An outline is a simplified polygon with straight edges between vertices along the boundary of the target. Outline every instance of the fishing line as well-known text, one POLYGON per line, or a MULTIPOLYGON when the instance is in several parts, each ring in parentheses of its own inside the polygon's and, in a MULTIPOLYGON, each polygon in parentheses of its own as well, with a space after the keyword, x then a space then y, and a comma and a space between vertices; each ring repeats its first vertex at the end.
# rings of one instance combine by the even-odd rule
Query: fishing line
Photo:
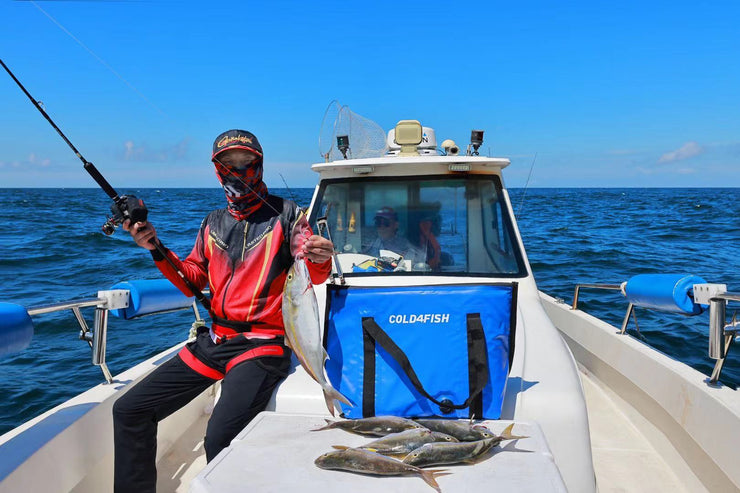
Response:
POLYGON ((104 60, 94 52, 75 36, 53 17, 38 5, 35 1, 31 0, 30 3, 32 4, 41 12, 84 49, 131 89, 135 92, 148 104, 163 116, 170 117, 152 102, 140 91, 115 70, 104 60))
POLYGON ((537 152, 536 152, 533 159, 525 185, 520 202, 519 207, 515 216, 516 219, 519 219, 522 207, 523 207, 524 200, 530 179, 532 175, 533 170, 537 155, 537 152))
POLYGON ((283 173, 278 173, 282 180, 292 200, 297 203, 296 197, 295 196, 290 188, 287 183, 287 182, 282 174, 283 173))
MULTIPOLYGON (((108 219, 102 230, 107 234, 112 233, 116 225, 122 223, 127 219, 133 224, 147 221, 148 212, 143 202, 132 195, 119 195, 116 191, 91 162, 87 161, 51 118, 17 78, 5 63, 0 58, 0 64, 42 115, 50 124, 73 151, 83 164, 84 168, 116 205, 111 209, 115 216, 108 219)), ((184 283, 193 294, 210 313, 210 301, 184 274, 168 256, 164 246, 159 242, 154 242, 154 246, 164 259, 180 277, 184 283)))

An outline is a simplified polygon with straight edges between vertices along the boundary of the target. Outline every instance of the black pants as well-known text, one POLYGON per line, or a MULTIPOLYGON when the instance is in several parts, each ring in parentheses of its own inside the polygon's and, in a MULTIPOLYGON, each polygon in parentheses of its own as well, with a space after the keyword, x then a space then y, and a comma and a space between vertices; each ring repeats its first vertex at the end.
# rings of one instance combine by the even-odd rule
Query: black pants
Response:
MULTIPOLYGON (((182 407, 216 381, 196 372, 186 365, 179 356, 175 356, 155 370, 115 402, 113 409, 115 456, 114 461, 114 492, 119 493, 154 493, 156 489, 156 436, 158 422, 182 407)), ((207 461, 213 459, 267 405, 275 387, 288 371, 291 358, 264 358, 249 360, 238 364, 227 373, 221 384, 221 395, 208 423, 204 443, 207 461)))

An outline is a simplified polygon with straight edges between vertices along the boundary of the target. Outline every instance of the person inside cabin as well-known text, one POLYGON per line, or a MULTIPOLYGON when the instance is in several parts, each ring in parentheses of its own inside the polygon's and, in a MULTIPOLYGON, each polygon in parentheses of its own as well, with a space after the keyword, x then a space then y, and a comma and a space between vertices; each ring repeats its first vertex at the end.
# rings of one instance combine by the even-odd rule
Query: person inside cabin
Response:
POLYGON ((396 211, 393 208, 385 206, 378 210, 374 217, 374 223, 377 235, 374 241, 362 252, 375 257, 382 257, 381 250, 389 251, 401 256, 405 259, 410 260, 414 263, 421 262, 425 262, 426 258, 422 251, 413 245, 406 237, 399 234, 399 227, 400 225, 396 211))
POLYGON ((441 217, 440 212, 442 205, 440 202, 423 202, 409 208, 409 232, 408 237, 412 244, 416 246, 422 253, 423 260, 431 271, 439 271, 442 267, 454 265, 453 258, 447 253, 442 251, 438 238, 441 232, 441 217))
POLYGON ((200 327, 195 339, 187 344, 178 354, 158 367, 116 401, 113 407, 114 439, 114 492, 154 492, 156 488, 156 435, 158 422, 182 407, 217 381, 221 381, 221 395, 213 410, 205 431, 204 445, 207 461, 213 459, 267 404, 276 386, 290 370, 290 350, 285 346, 281 302, 286 275, 296 255, 304 255, 313 283, 323 283, 330 273, 333 246, 330 241, 313 233, 303 212, 297 204, 269 193, 263 179, 263 151, 256 137, 245 130, 230 130, 218 136, 214 143, 211 157, 217 177, 226 194, 227 207, 210 212, 202 222, 191 253, 184 261, 162 246, 167 258, 154 246, 162 244, 150 222, 124 223, 136 244, 150 251, 156 265, 164 275, 188 297, 194 293, 181 278, 181 274, 197 289, 209 288, 211 326, 200 327))
POLYGON ((441 248, 434 232, 434 219, 429 216, 425 216, 419 221, 418 228, 419 236, 418 241, 418 245, 422 252, 425 252, 425 260, 426 262, 432 270, 439 270, 441 259, 441 248))

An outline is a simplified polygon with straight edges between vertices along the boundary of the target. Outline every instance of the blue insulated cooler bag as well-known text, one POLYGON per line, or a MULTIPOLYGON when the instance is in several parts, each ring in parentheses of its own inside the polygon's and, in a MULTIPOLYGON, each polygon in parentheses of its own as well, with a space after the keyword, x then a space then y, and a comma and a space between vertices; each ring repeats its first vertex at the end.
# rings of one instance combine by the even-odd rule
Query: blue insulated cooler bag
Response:
POLYGON ((352 407, 342 404, 343 415, 348 418, 357 418, 384 415, 411 417, 439 416, 449 418, 499 419, 513 350, 515 328, 517 283, 502 284, 383 287, 327 286, 327 305, 324 341, 329 358, 326 363, 326 372, 333 386, 352 401, 352 407))

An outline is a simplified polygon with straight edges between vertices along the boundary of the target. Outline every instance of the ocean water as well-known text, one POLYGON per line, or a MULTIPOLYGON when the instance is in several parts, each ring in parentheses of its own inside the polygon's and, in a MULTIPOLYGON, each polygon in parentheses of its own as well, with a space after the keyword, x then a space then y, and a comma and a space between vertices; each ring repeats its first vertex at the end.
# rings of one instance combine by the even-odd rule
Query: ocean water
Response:
MULTIPOLYGON (((725 283, 731 291, 740 292, 740 189, 629 189, 511 189, 510 195, 527 253, 540 289, 571 303, 575 283, 620 283, 639 273, 683 273, 699 275, 709 282, 725 283)), ((110 201, 100 189, 92 189, 0 189, 0 301, 32 306, 91 296, 121 280, 160 278, 148 254, 133 244, 128 234, 120 230, 108 238, 100 232, 110 201)), ((28 350, 0 358, 0 434, 104 380, 99 368, 92 366, 89 346, 78 339, 79 327, 71 311, 35 317, 35 335, 28 350)), ((203 216, 209 211, 225 204, 221 188, 201 189, 164 189, 118 190, 144 198, 150 210, 150 219, 163 242, 182 257, 188 255, 203 216)), ((187 311, 128 321, 110 317, 106 360, 114 375, 186 338, 193 314, 187 311)), ((638 318, 644 342, 706 374, 710 374, 715 362, 707 357, 708 316, 686 317, 637 309, 638 318)), ((583 290, 579 307, 619 327, 627 308, 626 300, 615 292, 583 290)), ((733 386, 740 383, 740 349, 735 348, 724 367, 722 382, 733 386)), ((272 192, 293 199, 308 206, 313 189, 276 189, 272 192)), ((83 311, 92 325, 91 311, 83 311)), ((630 333, 637 336, 631 323, 630 333)))

